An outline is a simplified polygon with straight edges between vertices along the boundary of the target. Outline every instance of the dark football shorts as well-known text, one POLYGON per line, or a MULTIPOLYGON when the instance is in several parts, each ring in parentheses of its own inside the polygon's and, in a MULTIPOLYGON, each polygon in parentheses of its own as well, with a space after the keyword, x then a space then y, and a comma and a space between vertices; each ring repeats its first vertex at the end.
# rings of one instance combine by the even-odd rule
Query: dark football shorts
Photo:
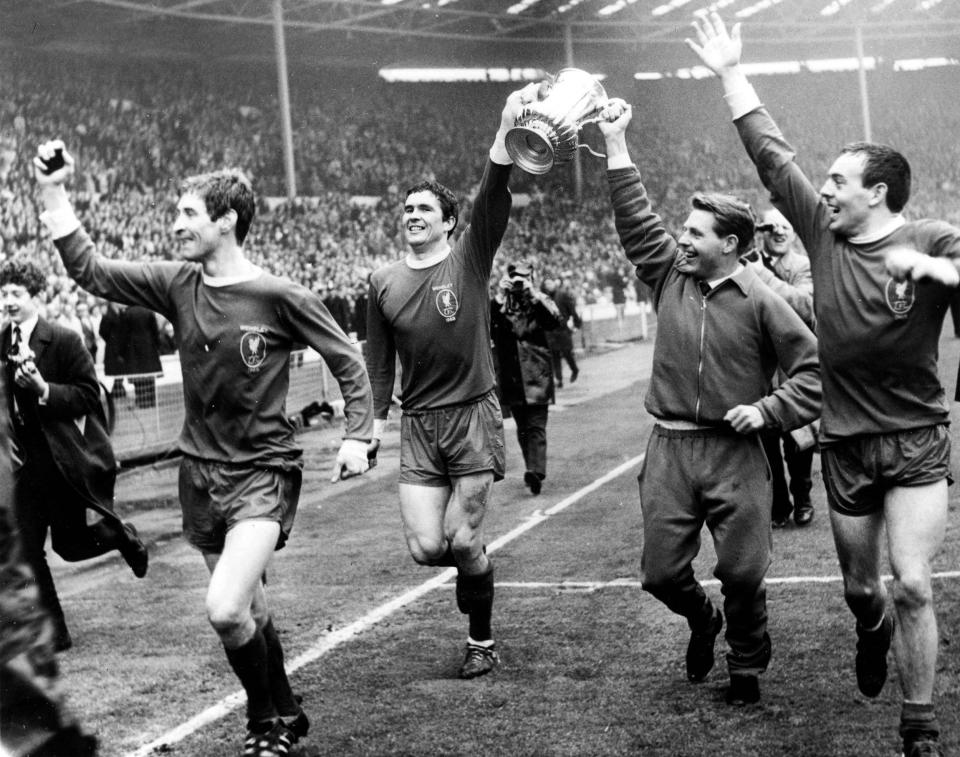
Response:
POLYGON ((951 445, 946 425, 939 424, 903 431, 854 437, 825 447, 821 451, 822 468, 829 506, 834 510, 845 515, 866 515, 877 511, 883 507, 885 493, 894 487, 927 485, 946 479, 951 484, 950 467, 951 445))
POLYGON ((227 531, 242 520, 265 520, 279 523, 281 529, 276 548, 283 548, 293 525, 299 499, 302 477, 301 469, 259 468, 248 465, 235 465, 202 460, 184 455, 179 472, 179 491, 183 520, 183 533, 188 542, 202 551, 218 554, 222 552, 227 531))
POLYGON ((496 481, 503 479, 505 470, 505 453, 503 421, 499 402, 494 392, 490 392, 474 402, 442 409, 404 412, 401 418, 401 456, 399 481, 403 483, 438 487, 449 486, 452 478, 491 470, 496 481))

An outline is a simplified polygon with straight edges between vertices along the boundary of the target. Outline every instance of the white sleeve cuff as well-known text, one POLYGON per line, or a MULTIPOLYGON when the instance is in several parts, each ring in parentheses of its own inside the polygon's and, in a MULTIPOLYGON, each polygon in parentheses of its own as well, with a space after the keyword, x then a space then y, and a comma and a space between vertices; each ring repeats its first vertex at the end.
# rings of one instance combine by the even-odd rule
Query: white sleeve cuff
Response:
POLYGON ((752 85, 745 81, 736 88, 724 94, 724 98, 731 112, 732 119, 736 120, 750 112, 761 106, 762 104, 752 85))
POLYGON ((633 163, 629 155, 615 155, 607 159, 607 169, 612 170, 632 167, 633 163))
POLYGON ((44 211, 40 215, 40 219, 51 233, 53 239, 62 239, 80 228, 81 224, 72 207, 68 205, 67 206, 51 210, 44 211))
POLYGON ((512 165, 513 161, 506 149, 504 139, 504 135, 498 132, 495 140, 489 151, 490 160, 495 163, 502 165, 512 165))
POLYGON ((344 439, 340 448, 340 453, 352 456, 366 458, 368 443, 354 439, 344 439))
POLYGON ((384 435, 386 427, 387 419, 374 419, 373 426, 373 439, 382 439, 384 435))

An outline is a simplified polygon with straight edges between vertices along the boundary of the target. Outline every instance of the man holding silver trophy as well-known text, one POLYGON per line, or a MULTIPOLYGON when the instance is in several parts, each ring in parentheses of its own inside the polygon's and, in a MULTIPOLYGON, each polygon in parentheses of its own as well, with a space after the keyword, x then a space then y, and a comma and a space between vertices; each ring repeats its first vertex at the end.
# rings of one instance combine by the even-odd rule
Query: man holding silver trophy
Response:
POLYGON ((469 617, 468 649, 458 676, 468 679, 488 673, 500 662, 491 628, 494 587, 493 564, 486 554, 481 528, 494 481, 502 479, 505 471, 503 421, 496 393, 490 338, 489 280, 495 256, 507 226, 512 200, 507 186, 513 162, 505 147, 505 137, 522 109, 537 100, 539 84, 530 84, 508 96, 466 229, 456 240, 452 236, 460 218, 457 196, 437 181, 423 181, 407 189, 400 224, 409 251, 406 257, 374 271, 370 279, 367 326, 367 364, 374 395, 374 448, 382 437, 394 391, 396 360, 401 365, 401 455, 399 485, 400 510, 409 552, 418 565, 457 567, 456 596, 458 609, 469 617))
POLYGON ((627 149, 626 129, 633 113, 623 100, 611 100, 599 125, 606 141, 608 178, 618 235, 637 276, 652 289, 659 324, 646 409, 656 419, 639 479, 644 538, 641 570, 643 588, 687 620, 691 632, 686 652, 686 676, 693 683, 704 681, 714 664, 714 646, 726 619, 727 663, 730 680, 726 702, 740 706, 760 701, 759 678, 771 659, 764 579, 771 557, 771 489, 768 466, 758 432, 767 427, 785 431, 808 424, 820 414, 821 391, 816 337, 783 298, 770 290, 740 258, 754 244, 755 220, 749 205, 729 195, 697 192, 679 238, 673 239, 654 210, 627 149), (716 574, 724 596, 723 612, 716 608, 695 576, 693 567, 704 523, 710 530, 717 556, 716 574), (770 394, 768 390, 778 365, 786 377, 770 394))

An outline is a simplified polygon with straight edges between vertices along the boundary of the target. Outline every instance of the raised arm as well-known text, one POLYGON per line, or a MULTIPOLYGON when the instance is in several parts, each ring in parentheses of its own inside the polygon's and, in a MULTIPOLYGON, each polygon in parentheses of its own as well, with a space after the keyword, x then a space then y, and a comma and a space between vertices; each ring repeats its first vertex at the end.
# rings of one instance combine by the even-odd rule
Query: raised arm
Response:
POLYGON ((631 160, 626 139, 626 130, 632 116, 632 107, 621 99, 611 99, 597 124, 604 136, 607 156, 607 174, 615 216, 615 226, 629 262, 635 267, 637 276, 654 290, 654 299, 659 300, 660 288, 673 267, 677 243, 666 230, 661 218, 653 210, 638 170, 631 160))
POLYGON ((729 32, 717 12, 696 14, 694 25, 696 41, 688 38, 686 42, 704 64, 718 76, 723 88, 723 94, 742 142, 750 158, 755 165, 762 183, 771 194, 771 201, 791 222, 812 258, 818 253, 817 236, 826 225, 819 193, 795 163, 795 152, 764 107, 741 67, 742 42, 741 25, 736 23, 729 32))
POLYGON ((523 107, 538 98, 538 84, 532 83, 509 94, 502 110, 499 124, 472 208, 468 226, 463 235, 463 243, 468 255, 468 263, 474 266, 478 275, 484 278, 489 277, 495 256, 506 230, 512 205, 508 184, 513 162, 506 149, 505 138, 523 107))
POLYGON ((126 261, 109 260, 98 254, 91 239, 76 216, 66 188, 75 171, 75 161, 60 139, 41 143, 33 162, 40 201, 44 208, 41 219, 50 231, 68 274, 85 290, 101 297, 131 305, 141 305, 156 311, 173 321, 168 289, 173 276, 182 268, 181 264, 166 262, 137 263, 126 261), (48 164, 58 153, 64 163, 58 168, 48 172, 48 164))

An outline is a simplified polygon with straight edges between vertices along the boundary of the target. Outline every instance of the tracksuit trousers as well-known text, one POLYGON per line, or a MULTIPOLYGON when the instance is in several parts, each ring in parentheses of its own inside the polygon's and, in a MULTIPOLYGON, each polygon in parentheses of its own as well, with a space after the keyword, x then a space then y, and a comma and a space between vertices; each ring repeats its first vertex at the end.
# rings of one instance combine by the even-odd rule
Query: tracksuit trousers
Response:
POLYGON ((656 425, 651 435, 639 480, 644 542, 641 567, 643 588, 698 629, 710 618, 710 602, 694 574, 692 563, 699 551, 702 526, 706 524, 713 538, 718 561, 714 571, 724 595, 728 671, 742 675, 763 673, 770 658, 764 577, 771 561, 771 479, 767 460, 758 434, 740 435, 729 429, 672 430, 656 425))

